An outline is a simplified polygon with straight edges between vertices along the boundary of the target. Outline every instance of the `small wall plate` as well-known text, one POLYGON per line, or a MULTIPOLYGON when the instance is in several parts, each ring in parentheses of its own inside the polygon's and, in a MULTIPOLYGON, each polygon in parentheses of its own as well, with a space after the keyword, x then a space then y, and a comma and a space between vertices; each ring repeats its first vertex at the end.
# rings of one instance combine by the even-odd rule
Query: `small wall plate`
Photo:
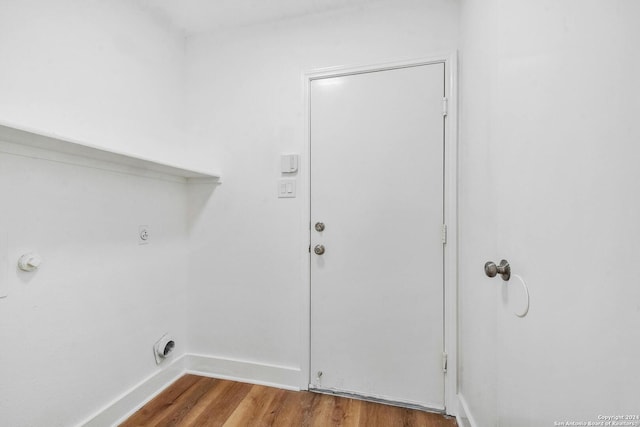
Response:
POLYGON ((138 244, 141 245, 149 244, 150 237, 150 233, 149 226, 145 225, 140 225, 138 229, 138 244))
POLYGON ((278 179, 278 198, 296 198, 296 179, 278 179))

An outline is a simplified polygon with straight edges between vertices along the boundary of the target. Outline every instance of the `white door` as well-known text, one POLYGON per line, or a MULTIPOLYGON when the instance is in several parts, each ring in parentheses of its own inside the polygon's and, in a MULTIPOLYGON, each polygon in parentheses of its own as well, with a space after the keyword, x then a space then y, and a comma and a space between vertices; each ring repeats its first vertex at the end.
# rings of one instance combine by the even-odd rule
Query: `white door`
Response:
POLYGON ((311 353, 310 388, 359 395, 436 409, 444 409, 443 338, 443 192, 444 122, 442 109, 445 75, 445 64, 440 63, 312 80, 310 90, 311 174, 311 353), (324 223, 324 231, 316 231, 316 223, 324 223))

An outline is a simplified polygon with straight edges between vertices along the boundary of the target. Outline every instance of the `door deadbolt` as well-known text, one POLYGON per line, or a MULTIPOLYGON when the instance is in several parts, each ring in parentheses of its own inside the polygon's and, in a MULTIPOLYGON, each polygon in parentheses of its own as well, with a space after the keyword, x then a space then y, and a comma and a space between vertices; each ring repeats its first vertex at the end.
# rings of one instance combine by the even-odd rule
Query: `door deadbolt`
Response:
POLYGON ((324 231, 325 227, 324 223, 321 222, 317 222, 315 225, 315 230, 319 232, 320 232, 324 231))
POLYGON ((314 248, 314 253, 318 255, 321 255, 325 253, 325 247, 322 245, 316 245, 314 248))
POLYGON ((492 278, 499 274, 500 274, 503 280, 508 281, 510 278, 510 263, 506 260, 501 260, 500 264, 498 265, 491 261, 487 262, 484 267, 485 273, 488 277, 492 278))

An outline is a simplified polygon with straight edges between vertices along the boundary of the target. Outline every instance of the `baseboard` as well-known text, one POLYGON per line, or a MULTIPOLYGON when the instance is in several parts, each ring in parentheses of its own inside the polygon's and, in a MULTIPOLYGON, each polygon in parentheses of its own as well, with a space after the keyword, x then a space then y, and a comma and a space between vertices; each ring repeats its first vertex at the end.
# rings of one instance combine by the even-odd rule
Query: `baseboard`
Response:
POLYGON ((466 400, 462 394, 458 394, 458 403, 459 401, 458 409, 458 413, 456 417, 459 427, 479 427, 470 411, 469 407, 466 400))
MULTIPOLYGON (((77 426, 81 427, 101 427, 117 425, 125 420, 185 373, 262 385, 298 391, 300 382, 301 369, 240 360, 227 358, 194 354, 185 354, 160 371, 148 377, 115 399, 96 414, 77 426)), ((470 411, 467 403, 463 395, 459 394, 458 399, 459 403, 457 419, 460 427, 478 427, 470 411)))
POLYGON ((262 385, 298 391, 300 382, 301 369, 211 356, 192 354, 185 354, 175 360, 163 369, 148 377, 116 398, 97 413, 78 425, 84 427, 97 427, 114 426, 120 424, 181 376, 187 373, 204 376, 262 385))
POLYGON ((299 391, 301 369, 295 368, 259 363, 227 358, 193 354, 189 354, 185 356, 187 373, 210 377, 237 381, 299 391))
POLYGON ((186 370, 184 365, 185 357, 181 356, 163 369, 151 375, 119 396, 97 413, 78 425, 84 427, 101 427, 117 425, 125 420, 141 407, 157 395, 168 386, 184 374, 186 370))

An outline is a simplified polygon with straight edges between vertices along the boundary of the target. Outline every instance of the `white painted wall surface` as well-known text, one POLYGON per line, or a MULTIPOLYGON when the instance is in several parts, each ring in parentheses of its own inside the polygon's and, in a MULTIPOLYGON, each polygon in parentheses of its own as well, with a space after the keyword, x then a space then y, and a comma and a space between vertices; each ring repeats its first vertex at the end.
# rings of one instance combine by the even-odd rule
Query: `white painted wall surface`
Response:
POLYGON ((492 39, 493 11, 483 6, 483 2, 473 2, 465 1, 461 9, 459 67, 459 176, 458 285, 459 347, 458 380, 462 403, 470 405, 468 416, 475 417, 478 422, 477 427, 489 427, 496 418, 497 402, 497 328, 495 314, 500 301, 498 284, 487 280, 483 272, 484 263, 499 256, 495 235, 497 228, 497 184, 491 167, 493 154, 491 103, 492 71, 494 67, 492 49, 496 42, 492 39))
POLYGON ((166 332, 174 334, 178 343, 177 355, 185 351, 185 305, 187 256, 186 227, 186 192, 183 184, 4 154, 0 154, 0 194, 4 202, 0 211, 1 230, 8 233, 8 296, 0 301, 0 373, 0 424, 8 426, 70 426, 78 423, 157 370, 152 351, 153 343, 166 332), (25 251, 36 251, 44 258, 41 268, 37 272, 27 273, 16 270, 16 261, 25 251), (140 224, 151 226, 152 237, 149 245, 138 245, 137 232, 140 224))
POLYGON ((93 0, 2 0, 0 4, 0 56, 3 65, 0 69, 0 121, 57 134, 113 149, 168 161, 182 160, 184 148, 182 135, 184 35, 133 2, 122 0, 107 1, 93 0))
POLYGON ((639 110, 640 88, 637 78, 640 65, 636 41, 640 39, 640 5, 631 1, 597 2, 563 1, 523 2, 466 0, 462 3, 463 31, 461 55, 462 96, 461 133, 461 303, 462 391, 478 426, 552 426, 554 421, 598 421, 598 415, 639 414, 640 394, 636 383, 640 375, 640 288, 637 283, 640 204, 637 199, 640 181, 637 115, 639 110), (482 262, 507 257, 515 272, 527 280, 531 295, 531 311, 524 320, 511 315, 502 299, 500 279, 483 279, 482 262), (492 209, 496 215, 478 215, 470 210, 472 204, 481 213, 492 209), (479 190, 493 208, 482 207, 479 190), (481 346, 477 333, 487 337, 486 347, 481 346), (481 381, 483 375, 496 376, 486 384, 481 381), (483 244, 473 239, 491 239, 483 244))
MULTIPOLYGON (((308 219, 303 217, 308 192, 306 180, 308 158, 301 158, 298 180, 298 197, 294 199, 276 199, 276 181, 279 177, 279 154, 284 153, 304 153, 306 144, 303 73, 322 67, 373 64, 455 51, 457 44, 457 2, 441 0, 425 1, 383 2, 373 6, 190 37, 187 46, 188 113, 194 146, 203 165, 215 158, 225 175, 224 183, 194 219, 191 235, 189 310, 189 347, 192 352, 302 369, 307 365, 303 327, 307 276, 308 219)), ((295 386, 305 385, 308 379, 302 374, 295 386)))
MULTIPOLYGON (((186 350, 184 305, 187 279, 187 214, 185 184, 156 180, 0 153, 0 233, 8 232, 8 296, 0 301, 0 426, 70 426, 82 421, 157 370, 152 351, 153 342, 166 332, 173 333, 178 341, 177 356, 186 350), (26 249, 38 251, 44 260, 40 271, 29 274, 16 271, 15 262, 26 249), (137 231, 140 224, 151 225, 152 243, 143 247, 137 244, 137 231)), ((176 138, 182 120, 184 36, 127 1, 3 0, 0 5, 0 121, 64 135, 116 150, 174 162, 181 153, 183 141, 176 138)))

